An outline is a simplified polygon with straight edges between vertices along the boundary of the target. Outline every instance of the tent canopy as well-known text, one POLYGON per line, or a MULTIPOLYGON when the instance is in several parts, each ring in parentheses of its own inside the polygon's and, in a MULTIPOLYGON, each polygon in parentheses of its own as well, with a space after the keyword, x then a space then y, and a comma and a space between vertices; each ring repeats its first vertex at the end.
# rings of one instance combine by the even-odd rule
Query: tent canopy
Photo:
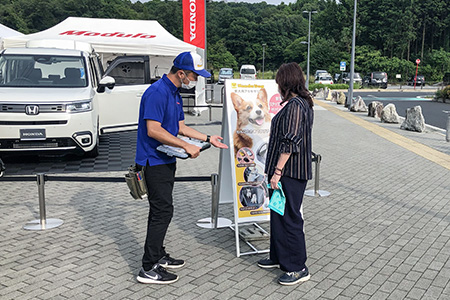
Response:
POLYGON ((3 48, 18 47, 25 47, 28 41, 35 40, 47 40, 51 39, 74 40, 89 43, 99 53, 123 53, 136 55, 141 54, 160 56, 175 56, 184 51, 195 51, 197 47, 179 40, 162 27, 157 21, 151 20, 138 20, 104 19, 88 18, 68 17, 67 19, 56 25, 46 30, 28 35, 17 36, 4 38, 3 48))
POLYGON ((21 35, 23 34, 19 32, 8 27, 4 25, 0 24, 0 39, 2 38, 21 35))

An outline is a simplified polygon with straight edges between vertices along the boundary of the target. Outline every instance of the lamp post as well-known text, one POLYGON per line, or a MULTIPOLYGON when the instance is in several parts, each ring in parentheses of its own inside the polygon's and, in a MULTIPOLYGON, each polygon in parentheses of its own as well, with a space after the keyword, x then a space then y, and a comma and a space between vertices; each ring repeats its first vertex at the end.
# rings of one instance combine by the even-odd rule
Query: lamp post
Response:
POLYGON ((353 25, 352 46, 351 56, 350 77, 350 81, 347 103, 349 110, 351 105, 353 97, 353 92, 354 74, 354 70, 355 50, 356 30, 356 20, 357 4, 357 0, 354 0, 354 12, 353 25))
MULTIPOLYGON (((310 66, 309 62, 310 60, 310 40, 311 22, 311 14, 313 13, 317 13, 317 11, 303 11, 303 13, 308 13, 309 19, 308 36, 308 40, 307 45, 308 43, 307 58, 307 70, 306 87, 308 91, 309 89, 309 84, 310 70, 309 66, 310 66)), ((301 43, 306 43, 304 42, 303 42, 301 43)))
POLYGON ((264 80, 264 74, 265 58, 265 50, 266 44, 264 44, 266 43, 262 44, 263 50, 263 61, 262 66, 263 78, 264 80))

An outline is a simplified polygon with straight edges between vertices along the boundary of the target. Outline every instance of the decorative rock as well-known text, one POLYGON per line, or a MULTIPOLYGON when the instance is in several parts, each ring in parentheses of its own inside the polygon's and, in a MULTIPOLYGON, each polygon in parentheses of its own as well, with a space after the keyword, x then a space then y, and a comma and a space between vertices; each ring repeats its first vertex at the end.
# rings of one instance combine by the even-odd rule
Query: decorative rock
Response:
POLYGON ((337 102, 338 97, 339 93, 337 91, 333 91, 331 94, 331 101, 333 102, 337 102))
POLYGON ((404 121, 399 128, 411 131, 423 132, 425 129, 425 121, 422 112, 421 106, 416 106, 412 108, 408 108, 406 111, 406 117, 404 121))
POLYGON ((343 92, 339 92, 339 96, 338 96, 336 101, 338 105, 339 104, 345 104, 346 101, 346 97, 344 93, 343 92))
POLYGON ((381 122, 390 123, 399 123, 399 115, 397 114, 396 109, 394 104, 389 104, 385 107, 384 107, 381 113, 381 122))
POLYGON ((332 100, 332 93, 330 89, 328 88, 326 88, 325 100, 330 101, 332 100))
POLYGON ((352 100, 352 102, 350 106, 350 111, 357 112, 368 112, 367 107, 365 103, 361 97, 359 95, 356 99, 352 100))
POLYGON ((318 98, 323 99, 324 97, 324 93, 323 88, 320 88, 316 94, 315 93, 315 98, 318 98))
POLYGON ((368 109, 368 116, 371 117, 375 117, 379 118, 381 117, 381 113, 384 107, 384 106, 381 102, 377 101, 373 101, 369 104, 368 109))

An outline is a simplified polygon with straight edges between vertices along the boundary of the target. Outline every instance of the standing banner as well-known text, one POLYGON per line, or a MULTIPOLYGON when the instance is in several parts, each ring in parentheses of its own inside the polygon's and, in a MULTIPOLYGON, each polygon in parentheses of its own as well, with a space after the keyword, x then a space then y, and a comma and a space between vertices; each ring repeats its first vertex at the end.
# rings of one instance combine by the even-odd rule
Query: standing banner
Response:
POLYGON ((205 0, 183 0, 182 4, 183 10, 183 37, 184 41, 202 49, 205 49, 205 0))
MULTIPOLYGON (((219 201, 223 203, 231 198, 234 204, 235 223, 238 223, 269 220, 270 212, 268 205, 269 200, 266 177, 264 173, 265 163, 272 117, 281 109, 281 99, 278 91, 278 87, 274 80, 226 80, 225 87, 225 103, 226 121, 222 124, 228 127, 226 132, 229 143, 228 159, 224 159, 226 154, 222 155, 221 169, 225 171, 224 162, 231 163, 231 167, 225 169, 231 172, 231 187, 221 182, 220 191, 220 196, 226 198, 219 201), (233 192, 227 197, 224 193, 224 189, 233 192)), ((228 174, 221 174, 222 178, 228 174)))

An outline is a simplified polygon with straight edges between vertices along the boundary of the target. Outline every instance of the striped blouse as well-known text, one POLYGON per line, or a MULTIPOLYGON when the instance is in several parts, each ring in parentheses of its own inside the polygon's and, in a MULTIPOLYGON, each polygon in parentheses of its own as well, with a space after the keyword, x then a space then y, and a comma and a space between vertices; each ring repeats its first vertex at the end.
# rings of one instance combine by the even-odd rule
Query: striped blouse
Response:
POLYGON ((312 179, 312 128, 314 116, 313 108, 309 106, 307 101, 299 97, 293 97, 285 105, 274 117, 271 122, 270 137, 267 153, 265 169, 265 173, 270 177, 274 174, 277 163, 281 153, 291 153, 291 156, 284 166, 282 175, 298 179, 307 180, 312 179))

